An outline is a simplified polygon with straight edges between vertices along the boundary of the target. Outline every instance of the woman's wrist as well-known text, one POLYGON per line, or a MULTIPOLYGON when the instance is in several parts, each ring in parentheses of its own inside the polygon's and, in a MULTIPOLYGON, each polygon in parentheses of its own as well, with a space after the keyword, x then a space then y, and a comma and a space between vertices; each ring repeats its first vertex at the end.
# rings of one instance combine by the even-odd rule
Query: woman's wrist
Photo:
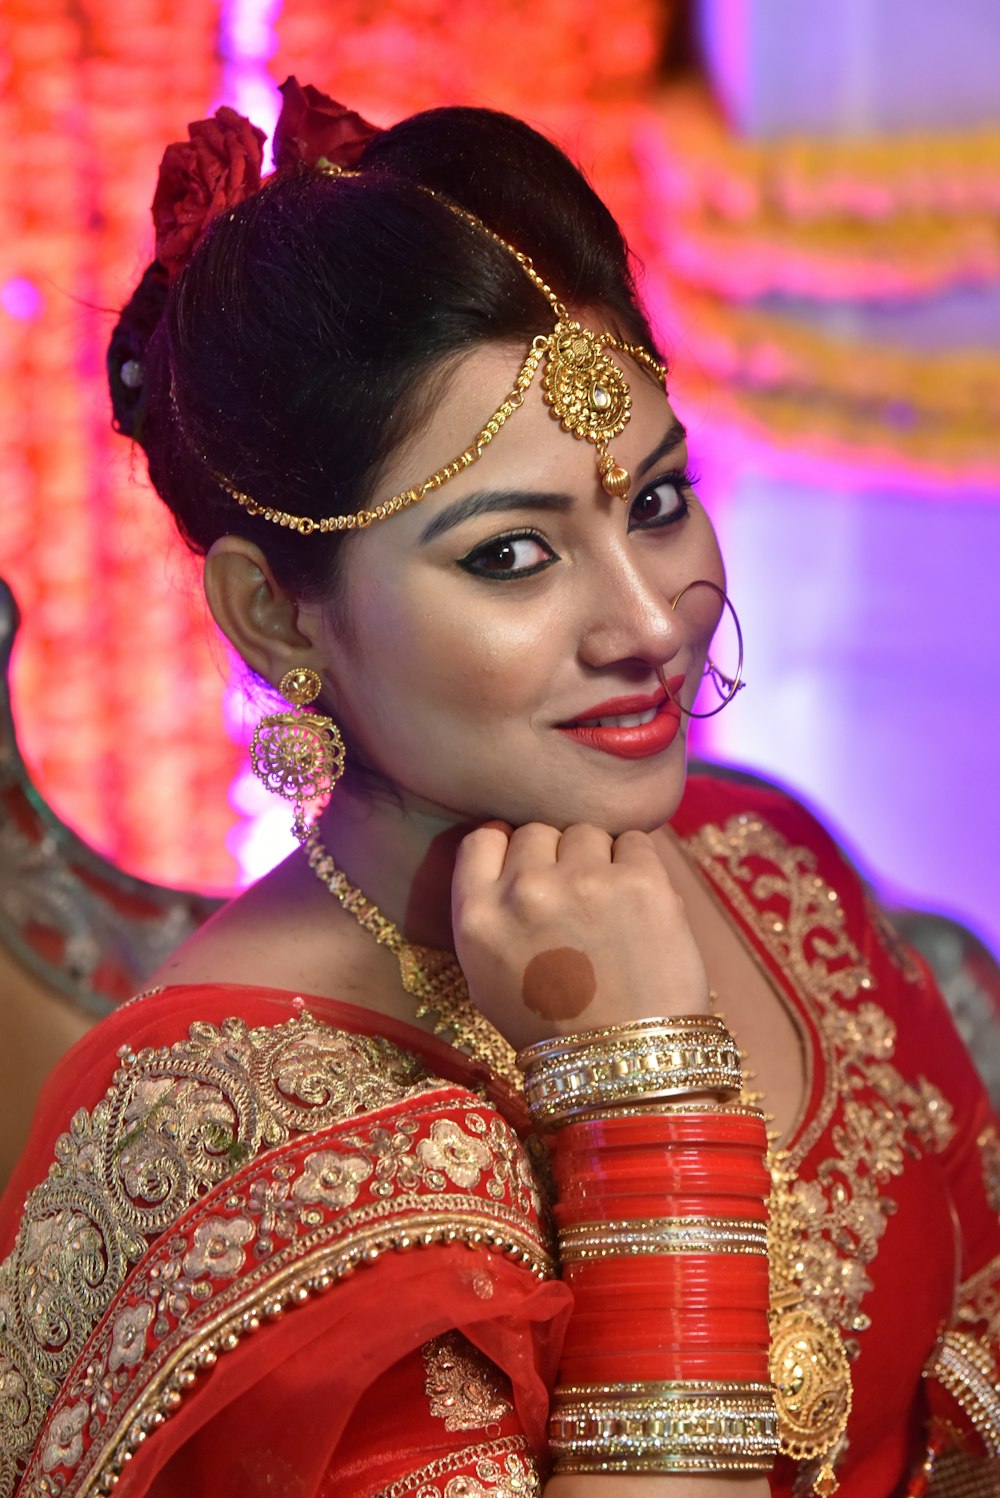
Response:
POLYGON ((544 1130, 604 1108, 616 1109, 636 1103, 662 1102, 707 1095, 730 1099, 739 1097, 743 1082, 740 1052, 721 1019, 711 1014, 648 1018, 540 1041, 519 1052, 518 1062, 525 1074, 525 1095, 536 1124, 544 1130))
POLYGON ((554 1211, 564 1278, 575 1294, 551 1414, 550 1441, 558 1475, 707 1474, 730 1477, 769 1471, 778 1448, 776 1401, 768 1378, 767 1143, 763 1114, 738 1102, 742 1079, 737 1049, 721 1022, 711 1016, 651 1019, 538 1043, 521 1053, 527 1096, 536 1123, 548 1133, 556 1192, 554 1211), (719 1087, 713 1102, 691 1096, 708 1084, 719 1087))

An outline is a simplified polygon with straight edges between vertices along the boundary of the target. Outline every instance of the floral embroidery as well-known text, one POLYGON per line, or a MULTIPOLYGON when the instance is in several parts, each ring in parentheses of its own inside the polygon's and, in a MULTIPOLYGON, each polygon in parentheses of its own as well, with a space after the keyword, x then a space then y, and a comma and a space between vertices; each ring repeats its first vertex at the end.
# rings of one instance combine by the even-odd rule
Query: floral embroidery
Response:
POLYGON ((438 1172, 458 1186, 468 1189, 477 1186, 483 1171, 490 1165, 492 1158, 490 1150, 482 1141, 466 1133, 451 1120, 435 1122, 429 1139, 421 1140, 417 1153, 421 1165, 432 1172, 438 1172))
POLYGON ((131 1366, 140 1360, 145 1350, 147 1330, 155 1315, 154 1307, 149 1304, 139 1304, 122 1310, 114 1320, 112 1348, 109 1357, 109 1368, 111 1372, 122 1366, 131 1366))
MULTIPOLYGON (((79 1110, 58 1142, 48 1176, 29 1195, 14 1249, 0 1267, 0 1498, 8 1498, 55 1395, 85 1342, 152 1241, 176 1221, 188 1206, 255 1157, 298 1136, 442 1085, 428 1080, 420 1060, 384 1040, 332 1029, 305 1012, 279 1026, 252 1028, 239 1019, 193 1024, 187 1037, 170 1046, 135 1051, 124 1046, 108 1092, 92 1111, 79 1110)), ((213 1258, 208 1229, 192 1247, 185 1278, 176 1264, 174 1283, 158 1286, 160 1311, 182 1312, 192 1304, 190 1280, 236 1262, 252 1230, 229 1228, 221 1259, 213 1258)), ((50 1431, 46 1450, 65 1449, 65 1412, 58 1433, 50 1431)), ((125 1366, 124 1340, 116 1367, 125 1366)))
POLYGON ((468 1448, 433 1462, 374 1494, 371 1498, 541 1498, 542 1487, 540 1474, 534 1461, 528 1452, 526 1438, 520 1436, 505 1438, 483 1445, 468 1448))
POLYGON ((969 1327, 979 1323, 985 1323, 987 1336, 995 1342, 1000 1342, 1000 1255, 999 1254, 979 1271, 962 1283, 958 1290, 956 1318, 960 1326, 969 1327))
POLYGON ((295 1200, 307 1203, 321 1202, 330 1207, 347 1207, 356 1200, 360 1184, 372 1174, 372 1164, 360 1155, 342 1156, 329 1151, 318 1151, 306 1157, 305 1172, 292 1189, 295 1200))
MULTIPOLYGON (((42 1498, 55 1480, 63 1497, 95 1489, 172 1409, 217 1357, 266 1320, 302 1303, 384 1254, 436 1243, 464 1242, 479 1251, 460 1272, 467 1282, 504 1261, 518 1262, 535 1277, 549 1277, 555 1269, 537 1215, 524 1208, 516 1164, 519 1145, 509 1125, 477 1104, 463 1088, 439 1082, 434 1096, 403 1099, 383 1112, 378 1123, 357 1119, 313 1132, 259 1158, 206 1192, 197 1207, 156 1239, 133 1269, 123 1290, 130 1303, 95 1327, 54 1399, 19 1490, 26 1498, 42 1498), (465 1136, 479 1142, 493 1138, 495 1123, 504 1135, 494 1159, 489 1146, 475 1189, 449 1189, 442 1172, 421 1163, 421 1143, 446 1139, 449 1149, 465 1136), (346 1209, 317 1198, 317 1185, 354 1178, 354 1199, 346 1209), (64 1421, 83 1402, 90 1413, 78 1451, 64 1421), (38 1448, 62 1454, 52 1478, 40 1476, 38 1448), (383 1158, 399 1166, 385 1196, 374 1167, 383 1158), (498 1171, 506 1184, 495 1190, 498 1171)), ((495 1490, 516 1493, 515 1479, 500 1462, 495 1490)), ((456 1468, 453 1480, 466 1480, 467 1467, 456 1468)))
POLYGON ((852 1336, 870 1324, 860 1305, 872 1285, 866 1266, 874 1259, 894 1205, 883 1187, 903 1170, 907 1156, 923 1150, 940 1151, 953 1136, 952 1109, 941 1093, 923 1078, 907 1082, 893 1065, 897 1030, 891 1020, 868 996, 876 984, 850 933, 839 895, 818 872, 816 855, 807 847, 791 845, 764 819, 742 813, 721 826, 705 825, 686 841, 693 856, 794 983, 817 1017, 829 1084, 815 1115, 788 1149, 772 1151, 772 1277, 783 1291, 793 1286, 815 1301, 824 1317, 852 1336), (833 1119, 838 1102, 841 1109, 830 1134, 835 1153, 818 1165, 813 1181, 798 1178, 799 1165, 833 1119))
POLYGON ((431 1414, 442 1419, 448 1431, 483 1429, 504 1419, 513 1410, 509 1381, 493 1363, 458 1333, 449 1333, 425 1345, 423 1355, 426 1374, 425 1383, 431 1414))
POLYGON ((47 1472, 60 1465, 72 1465, 79 1461, 83 1442, 82 1432, 89 1412, 86 1403, 80 1403, 62 1411, 52 1423, 42 1454, 42 1464, 47 1472))
POLYGON ((995 1213, 1000 1214, 1000 1136, 995 1125, 991 1123, 984 1128, 977 1139, 977 1146, 979 1151, 984 1187, 988 1203, 995 1213))
POLYGON ((193 1279, 206 1275, 229 1278, 237 1274, 245 1261, 244 1246, 254 1237, 255 1229, 248 1219, 229 1220, 219 1217, 200 1223, 195 1230, 193 1242, 183 1261, 183 1271, 193 1279))

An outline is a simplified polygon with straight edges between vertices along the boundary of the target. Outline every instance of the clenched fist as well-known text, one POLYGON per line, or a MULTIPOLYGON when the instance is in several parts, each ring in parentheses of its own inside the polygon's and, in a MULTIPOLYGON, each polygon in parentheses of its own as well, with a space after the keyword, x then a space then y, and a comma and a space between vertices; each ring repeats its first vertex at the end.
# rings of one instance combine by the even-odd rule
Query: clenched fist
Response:
POLYGON ((537 822, 513 829, 502 823, 488 823, 469 834, 460 845, 452 888, 454 944, 474 1002, 516 1048, 552 1036, 658 1015, 704 1013, 708 1011, 708 986, 702 959, 685 917, 683 905, 648 834, 630 830, 616 838, 593 826, 575 825, 562 832, 537 822))

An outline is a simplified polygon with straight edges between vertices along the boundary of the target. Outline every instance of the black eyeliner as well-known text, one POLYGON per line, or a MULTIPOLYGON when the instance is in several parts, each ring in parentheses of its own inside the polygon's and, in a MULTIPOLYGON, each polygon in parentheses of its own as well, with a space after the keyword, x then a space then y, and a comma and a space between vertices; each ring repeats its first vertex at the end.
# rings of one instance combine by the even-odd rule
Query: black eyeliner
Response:
POLYGON ((481 543, 457 561, 457 565, 473 577, 492 581, 517 581, 536 575, 560 559, 548 542, 535 531, 522 530, 503 534, 481 543), (529 567, 505 572, 495 572, 479 569, 474 565, 478 557, 484 556, 494 549, 521 540, 532 540, 551 554, 543 560, 529 567))
POLYGON ((654 494, 657 489, 669 483, 675 490, 679 501, 678 508, 668 515, 645 522, 637 522, 634 527, 630 525, 630 529, 640 529, 649 530, 667 527, 682 520, 690 513, 689 494, 695 493, 695 488, 701 477, 686 466, 681 469, 671 469, 659 475, 643 485, 642 489, 630 503, 630 521, 632 510, 648 495, 654 494))

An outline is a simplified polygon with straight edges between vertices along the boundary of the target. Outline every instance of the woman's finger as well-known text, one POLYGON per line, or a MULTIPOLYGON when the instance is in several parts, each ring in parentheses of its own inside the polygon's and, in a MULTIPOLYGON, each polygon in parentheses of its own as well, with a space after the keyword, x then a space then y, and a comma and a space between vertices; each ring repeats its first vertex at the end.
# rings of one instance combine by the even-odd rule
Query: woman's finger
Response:
POLYGON ((611 861, 613 840, 605 830, 586 824, 577 824, 568 828, 562 833, 557 850, 557 859, 560 864, 593 866, 606 865, 611 861))
POLYGON ((463 838, 457 851, 455 865, 455 881, 465 889, 480 888, 497 882, 503 873, 509 841, 513 830, 509 824, 499 821, 492 821, 481 825, 463 838))
POLYGON ((655 870, 661 876, 665 874, 663 862, 652 840, 646 833, 630 830, 618 836, 614 841, 612 851, 612 861, 616 864, 626 864, 636 867, 646 867, 655 870))
POLYGON ((556 828, 540 823, 528 823, 513 830, 506 852, 504 874, 509 876, 539 868, 553 865, 556 861, 561 834, 556 828))

